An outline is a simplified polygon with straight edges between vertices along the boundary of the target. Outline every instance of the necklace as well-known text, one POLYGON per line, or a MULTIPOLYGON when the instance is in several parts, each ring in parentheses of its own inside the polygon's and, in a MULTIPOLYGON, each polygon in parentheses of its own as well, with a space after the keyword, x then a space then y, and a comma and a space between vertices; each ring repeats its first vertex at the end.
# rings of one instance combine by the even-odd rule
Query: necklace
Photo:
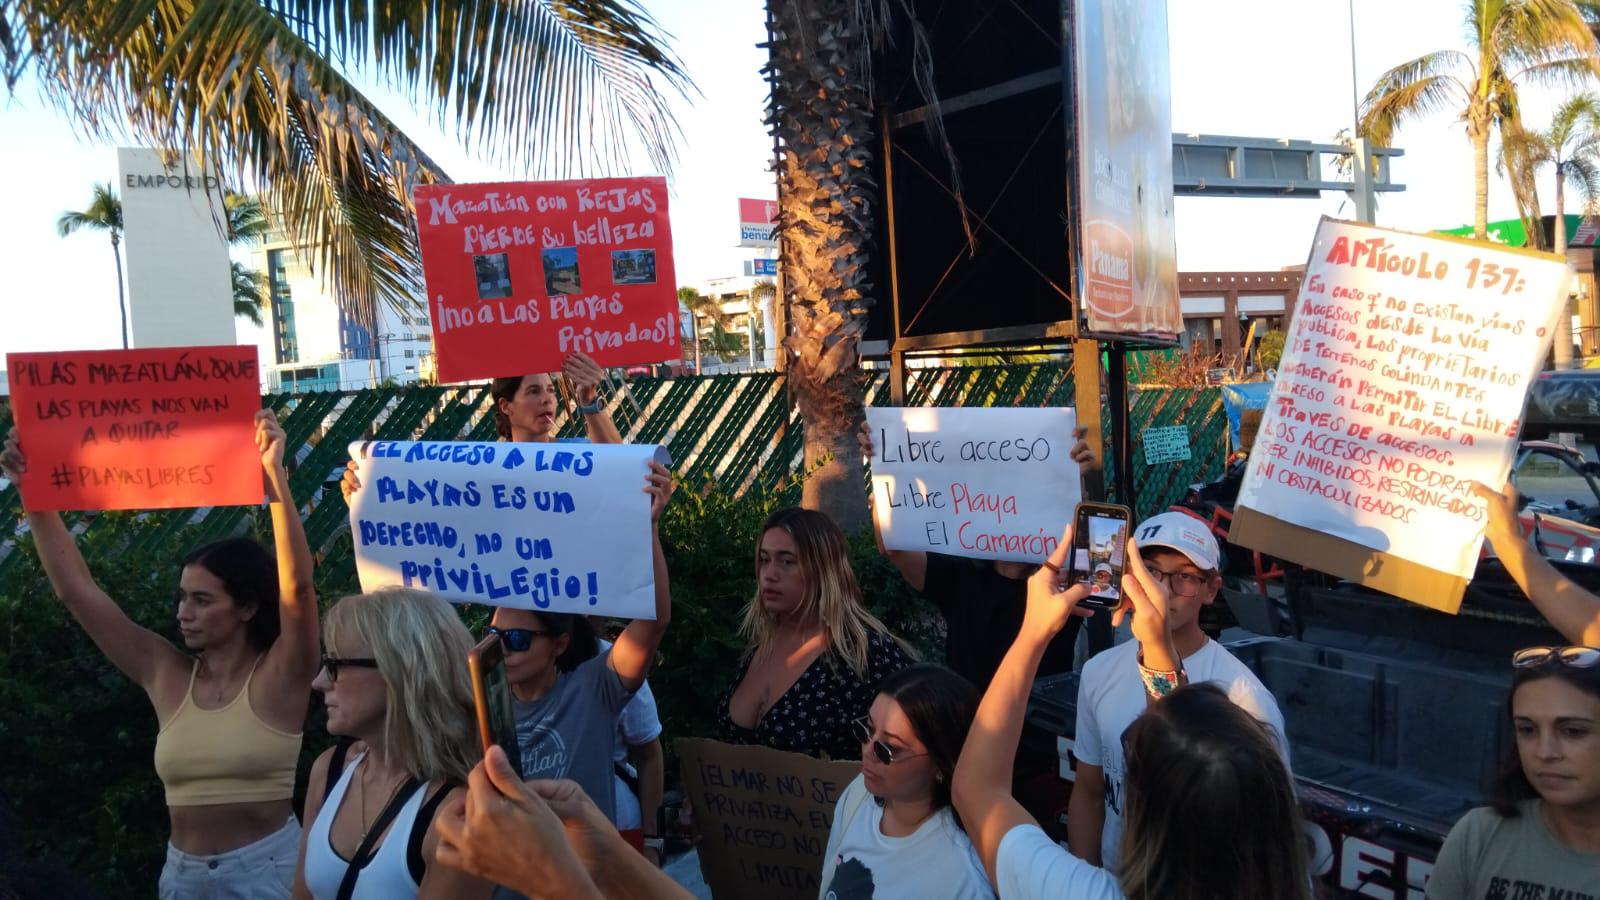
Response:
MULTIPOLYGON (((359 798, 362 827, 362 833, 358 846, 365 845, 371 829, 375 823, 368 820, 367 806, 365 800, 365 788, 366 778, 358 779, 359 798)), ((403 776, 394 786, 380 811, 391 803, 406 780, 403 776)))

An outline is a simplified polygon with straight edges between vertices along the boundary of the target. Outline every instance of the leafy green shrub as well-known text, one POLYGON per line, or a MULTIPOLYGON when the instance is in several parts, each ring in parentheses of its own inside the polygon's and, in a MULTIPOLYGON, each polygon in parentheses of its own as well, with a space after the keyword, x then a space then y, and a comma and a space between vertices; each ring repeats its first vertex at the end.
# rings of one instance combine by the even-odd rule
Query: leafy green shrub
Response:
MULTIPOLYGON (((158 723, 144 693, 111 666, 55 598, 28 539, 15 548, 23 557, 0 589, 0 806, 10 805, 21 822, 25 858, 51 858, 84 877, 107 897, 149 897, 161 867, 168 828, 162 791, 151 762, 158 723)), ((663 718, 668 749, 675 736, 715 736, 715 707, 734 674, 743 646, 737 631, 742 607, 755 594, 754 553, 760 524, 768 514, 798 498, 795 483, 753 489, 737 498, 711 484, 680 487, 661 524, 674 597, 674 617, 651 680, 663 718)), ((111 513, 79 542, 92 572, 134 620, 176 641, 174 597, 178 574, 175 562, 199 540, 184 531, 140 549, 152 526, 133 513, 111 513)), ((939 659, 941 620, 913 594, 865 533, 852 539, 851 555, 872 610, 930 659, 939 659)), ((303 748, 296 808, 303 799, 309 762, 329 744, 320 700, 314 700, 303 748)), ((318 587, 324 608, 359 588, 349 567, 325 566, 318 569, 318 587)), ((249 522, 252 535, 270 543, 270 523, 262 511, 249 522)), ((462 607, 464 620, 478 631, 486 621, 483 607, 462 607)), ((348 553, 348 532, 328 551, 331 559, 348 553)), ((0 872, 0 898, 7 895, 5 874, 0 872)))

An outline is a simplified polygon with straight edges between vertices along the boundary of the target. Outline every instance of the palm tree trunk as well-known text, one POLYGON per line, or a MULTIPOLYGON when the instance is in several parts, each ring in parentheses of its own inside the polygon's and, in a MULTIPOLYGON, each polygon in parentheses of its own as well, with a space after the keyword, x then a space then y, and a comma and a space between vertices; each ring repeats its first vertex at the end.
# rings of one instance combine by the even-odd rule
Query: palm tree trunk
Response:
POLYGON ((1480 110, 1475 110, 1469 113, 1469 135, 1472 141, 1474 156, 1474 239, 1487 241, 1488 159, 1489 128, 1487 108, 1480 110))
POLYGON ((123 277, 120 256, 120 238, 117 232, 112 230, 111 237, 117 277, 119 308, 121 323, 122 346, 124 350, 129 349, 130 343, 129 336, 128 315, 124 293, 123 277))
POLYGON ((694 348, 694 354, 695 374, 700 376, 702 367, 701 358, 701 341, 698 323, 698 314, 691 311, 691 319, 694 348))
POLYGON ((804 464, 809 475, 803 483, 802 505, 828 514, 849 534, 868 523, 862 459, 855 433, 863 419, 864 389, 857 352, 870 305, 866 266, 876 195, 870 177, 873 124, 865 68, 866 35, 860 29, 852 0, 767 0, 774 35, 769 48, 773 93, 769 122, 778 138, 780 267, 793 326, 783 343, 791 353, 786 382, 804 426, 804 464))
MULTIPOLYGON (((1571 369, 1573 365, 1573 354, 1570 299, 1570 295, 1562 298, 1560 304, 1560 314, 1553 334, 1553 361, 1555 369, 1571 369)), ((1554 251, 1565 260, 1567 247, 1564 211, 1564 176, 1562 170, 1562 161, 1558 158, 1555 165, 1556 172, 1555 201, 1556 213, 1553 230, 1554 251)))

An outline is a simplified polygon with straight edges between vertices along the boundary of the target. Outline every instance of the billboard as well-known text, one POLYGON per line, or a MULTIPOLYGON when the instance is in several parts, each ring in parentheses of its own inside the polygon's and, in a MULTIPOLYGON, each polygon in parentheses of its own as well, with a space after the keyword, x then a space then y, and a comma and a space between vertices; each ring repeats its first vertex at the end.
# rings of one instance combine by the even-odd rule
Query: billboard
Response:
POLYGON ((739 206, 739 247, 775 248, 778 246, 775 227, 778 205, 775 200, 740 198, 738 202, 739 206))
POLYGON ((1182 330, 1175 252, 1168 33, 1166 0, 1075 0, 1074 29, 1078 203, 1077 283, 1082 330, 1107 338, 1157 337, 1170 339, 1182 330))

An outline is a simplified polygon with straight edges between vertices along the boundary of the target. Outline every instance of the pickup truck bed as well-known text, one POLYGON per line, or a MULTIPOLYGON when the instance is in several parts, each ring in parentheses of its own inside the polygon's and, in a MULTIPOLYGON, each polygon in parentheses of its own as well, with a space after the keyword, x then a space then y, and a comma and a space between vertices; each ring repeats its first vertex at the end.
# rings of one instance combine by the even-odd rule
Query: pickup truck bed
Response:
MULTIPOLYGON (((1480 785, 1510 742, 1510 726, 1505 705, 1510 666, 1483 656, 1445 653, 1446 659, 1414 660, 1396 651, 1394 640, 1375 640, 1374 653, 1280 638, 1246 637, 1225 645, 1257 674, 1277 699, 1286 723, 1294 774, 1315 855, 1314 866, 1328 897, 1418 897, 1444 836, 1461 815, 1481 802, 1480 785)), ((1059 736, 1066 751, 1075 730, 1077 674, 1066 674, 1037 680, 1028 712, 1028 722, 1059 736)))

